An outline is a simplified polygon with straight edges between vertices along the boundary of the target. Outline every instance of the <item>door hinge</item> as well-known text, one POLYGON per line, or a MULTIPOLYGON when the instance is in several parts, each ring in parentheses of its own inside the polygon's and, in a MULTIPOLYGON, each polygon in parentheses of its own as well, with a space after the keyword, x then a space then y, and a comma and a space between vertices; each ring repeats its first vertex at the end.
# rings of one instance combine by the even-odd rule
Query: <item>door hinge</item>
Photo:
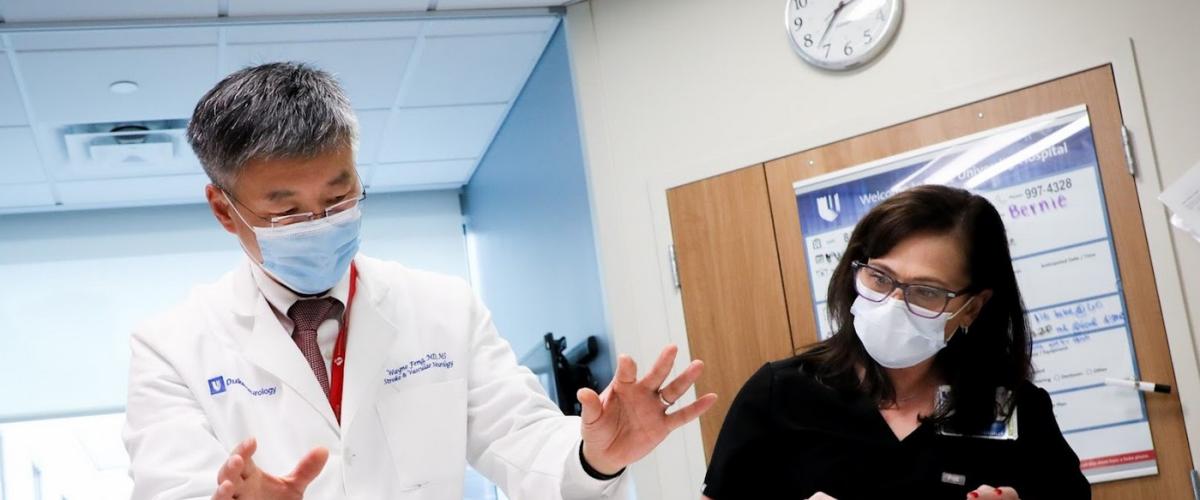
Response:
POLYGON ((1197 470, 1193 469, 1190 473, 1191 482, 1193 497, 1196 500, 1200 500, 1200 474, 1197 470))
POLYGON ((1122 143, 1124 151, 1125 160, 1130 175, 1136 177, 1136 165, 1131 144, 1131 138, 1128 129, 1122 124, 1121 129, 1122 143))
POLYGON ((668 248, 669 264, 674 286, 676 290, 681 290, 681 282, 677 262, 675 247, 672 243, 668 248))

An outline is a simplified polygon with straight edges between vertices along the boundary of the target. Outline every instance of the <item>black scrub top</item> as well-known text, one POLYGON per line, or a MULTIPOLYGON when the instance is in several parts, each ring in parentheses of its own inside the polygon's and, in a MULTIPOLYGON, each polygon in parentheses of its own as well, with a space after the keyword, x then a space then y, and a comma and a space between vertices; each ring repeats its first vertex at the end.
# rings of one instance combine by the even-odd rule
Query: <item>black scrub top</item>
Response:
POLYGON ((962 499, 981 485, 1014 487, 1022 500, 1054 500, 1090 499, 1090 487, 1079 468, 1079 460, 1064 439, 1055 420, 1048 393, 1028 382, 1016 389, 1018 439, 1010 440, 947 436, 938 433, 935 424, 923 423, 902 441, 897 438, 879 412, 876 404, 863 394, 836 390, 822 384, 802 370, 803 362, 796 358, 766 364, 744 384, 726 417, 711 458, 703 494, 715 500, 756 499, 804 499, 819 491, 841 500, 885 498, 896 499, 962 499))

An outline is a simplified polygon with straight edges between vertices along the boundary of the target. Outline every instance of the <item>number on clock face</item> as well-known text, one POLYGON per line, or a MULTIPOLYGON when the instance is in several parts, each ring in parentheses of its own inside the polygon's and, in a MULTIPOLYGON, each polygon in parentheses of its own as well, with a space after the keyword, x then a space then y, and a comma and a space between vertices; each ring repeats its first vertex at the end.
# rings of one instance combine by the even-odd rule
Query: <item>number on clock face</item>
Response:
POLYGON ((903 0, 787 0, 785 12, 788 32, 793 46, 805 61, 822 68, 837 70, 853 68, 864 64, 877 56, 886 46, 895 32, 899 23, 903 0))

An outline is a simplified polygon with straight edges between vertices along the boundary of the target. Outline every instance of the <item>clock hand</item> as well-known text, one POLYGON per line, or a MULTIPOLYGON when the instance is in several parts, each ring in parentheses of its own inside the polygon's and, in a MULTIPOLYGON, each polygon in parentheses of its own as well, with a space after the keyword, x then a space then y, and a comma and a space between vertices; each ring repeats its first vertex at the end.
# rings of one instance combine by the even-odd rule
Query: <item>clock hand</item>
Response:
POLYGON ((831 32, 835 22, 846 7, 856 0, 841 0, 830 16, 827 27, 818 43, 818 47, 824 44, 831 32))
POLYGON ((819 46, 823 44, 827 38, 835 20, 838 12, 842 7, 840 2, 836 10, 829 16, 827 26, 822 35, 817 45, 819 46))
POLYGON ((837 17, 844 8, 856 0, 841 0, 834 10, 827 16, 827 20, 831 20, 837 17))

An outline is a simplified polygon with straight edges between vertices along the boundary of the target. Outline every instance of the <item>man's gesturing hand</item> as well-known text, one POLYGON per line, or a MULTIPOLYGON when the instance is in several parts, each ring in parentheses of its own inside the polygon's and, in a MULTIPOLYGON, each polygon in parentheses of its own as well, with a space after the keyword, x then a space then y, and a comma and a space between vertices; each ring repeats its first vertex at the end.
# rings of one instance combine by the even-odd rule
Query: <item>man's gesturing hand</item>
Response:
POLYGON ((218 488, 212 500, 297 500, 303 498, 304 491, 323 469, 329 454, 325 448, 315 448, 303 457, 293 471, 287 476, 278 477, 267 474, 257 467, 252 459, 257 447, 256 439, 250 438, 238 445, 219 471, 217 477, 218 488))
POLYGON ((671 413, 667 413, 668 408, 691 387, 703 370, 703 362, 695 360, 675 379, 664 386, 677 353, 676 346, 668 346, 662 352, 645 377, 638 381, 636 363, 627 355, 619 356, 617 369, 612 383, 599 395, 589 389, 581 389, 576 395, 582 406, 582 421, 583 455, 588 464, 601 473, 612 474, 647 455, 675 429, 696 418, 715 403, 717 395, 706 394, 690 404, 671 413))

